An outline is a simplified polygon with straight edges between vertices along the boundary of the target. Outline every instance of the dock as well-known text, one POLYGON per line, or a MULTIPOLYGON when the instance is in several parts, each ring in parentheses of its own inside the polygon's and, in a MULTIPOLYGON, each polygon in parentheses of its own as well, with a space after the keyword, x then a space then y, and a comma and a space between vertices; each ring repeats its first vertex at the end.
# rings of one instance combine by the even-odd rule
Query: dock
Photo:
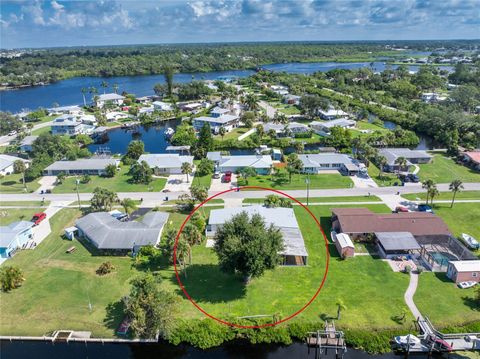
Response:
POLYGON ((327 355, 329 351, 334 351, 336 358, 343 358, 344 354, 346 353, 347 349, 344 333, 341 331, 337 331, 335 327, 334 321, 325 321, 324 330, 320 330, 315 332, 309 332, 307 337, 306 342, 308 349, 308 354, 310 354, 311 347, 315 349, 315 358, 320 358, 321 355, 327 355))

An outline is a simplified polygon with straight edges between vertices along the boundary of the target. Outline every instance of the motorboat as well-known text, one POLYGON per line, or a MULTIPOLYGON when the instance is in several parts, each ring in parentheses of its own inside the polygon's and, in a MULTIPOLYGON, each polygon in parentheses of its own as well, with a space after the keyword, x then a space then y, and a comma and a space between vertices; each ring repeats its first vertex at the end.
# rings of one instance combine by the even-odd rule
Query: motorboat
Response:
POLYGON ((464 233, 461 234, 463 235, 461 235, 463 239, 469 247, 469 248, 474 249, 479 249, 480 245, 478 241, 472 236, 468 234, 464 233))
POLYGON ((164 131, 164 133, 167 138, 171 138, 174 135, 175 131, 173 128, 169 127, 164 131))
POLYGON ((460 282, 458 283, 458 287, 462 289, 467 289, 473 287, 478 283, 474 281, 466 281, 464 282, 460 282))
POLYGON ((409 346, 411 348, 420 347, 421 343, 421 340, 415 336, 411 334, 407 334, 409 335, 401 336, 397 336, 395 337, 395 341, 399 346, 407 348, 405 347, 409 346))

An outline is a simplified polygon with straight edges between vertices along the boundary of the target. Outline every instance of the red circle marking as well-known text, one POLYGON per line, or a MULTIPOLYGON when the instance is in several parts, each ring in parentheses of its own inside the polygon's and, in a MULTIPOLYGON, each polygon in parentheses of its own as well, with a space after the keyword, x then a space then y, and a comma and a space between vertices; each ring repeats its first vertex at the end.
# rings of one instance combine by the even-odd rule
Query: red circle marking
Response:
POLYGON ((328 247, 328 240, 318 220, 308 208, 295 198, 285 193, 278 190, 256 186, 242 186, 244 187, 234 188, 220 192, 208 198, 193 209, 182 224, 176 237, 174 245, 173 261, 176 278, 184 294, 197 309, 207 316, 221 323, 229 326, 247 329, 273 327, 289 320, 296 316, 306 309, 316 298, 320 292, 325 282, 329 268, 329 261, 330 257, 328 247), (191 297, 185 288, 180 278, 176 263, 176 251, 179 238, 186 224, 194 213, 206 203, 216 197, 229 192, 240 190, 243 189, 257 189, 275 192, 293 200, 301 206, 307 211, 317 224, 324 238, 326 251, 326 262, 325 271, 321 282, 315 293, 305 305, 297 311, 289 316, 283 319, 273 323, 269 323, 261 325, 241 325, 225 321, 210 314, 198 305, 191 297))

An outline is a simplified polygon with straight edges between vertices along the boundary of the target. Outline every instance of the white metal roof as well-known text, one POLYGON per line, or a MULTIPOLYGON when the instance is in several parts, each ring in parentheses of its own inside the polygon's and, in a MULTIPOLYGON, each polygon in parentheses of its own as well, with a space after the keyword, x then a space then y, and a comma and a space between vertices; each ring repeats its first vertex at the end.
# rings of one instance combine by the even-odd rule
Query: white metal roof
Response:
POLYGON ((176 153, 172 153, 170 154, 145 154, 141 155, 138 161, 139 162, 145 161, 152 168, 158 167, 159 168, 180 168, 184 162, 188 162, 189 164, 193 164, 194 156, 182 156, 176 153))
POLYGON ((336 240, 340 245, 341 248, 345 248, 349 247, 354 248, 354 245, 352 241, 351 240, 349 235, 345 233, 337 233, 336 236, 336 240))
POLYGON ((126 97, 113 93, 109 93, 107 94, 102 94, 98 96, 98 100, 101 101, 107 101, 124 99, 126 97))
POLYGON ((458 273, 459 272, 480 272, 480 260, 465 260, 461 261, 450 261, 449 263, 454 266, 458 273))
POLYGON ((323 163, 323 165, 328 164, 351 164, 356 166, 353 161, 348 155, 336 153, 320 153, 316 154, 302 154, 298 155, 299 159, 302 161, 305 168, 316 167, 320 167, 323 163))
POLYGON ((237 156, 222 156, 220 163, 220 167, 243 167, 264 168, 270 168, 273 164, 273 162, 270 155, 241 155, 237 156))
POLYGON ((0 170, 2 170, 6 168, 12 166, 15 161, 20 160, 24 162, 24 163, 28 163, 29 161, 19 157, 9 155, 1 154, 0 155, 0 170))
POLYGON ((224 114, 219 117, 208 117, 204 116, 198 117, 193 119, 193 121, 207 122, 212 123, 226 124, 233 121, 237 120, 239 117, 235 115, 232 115, 224 114))

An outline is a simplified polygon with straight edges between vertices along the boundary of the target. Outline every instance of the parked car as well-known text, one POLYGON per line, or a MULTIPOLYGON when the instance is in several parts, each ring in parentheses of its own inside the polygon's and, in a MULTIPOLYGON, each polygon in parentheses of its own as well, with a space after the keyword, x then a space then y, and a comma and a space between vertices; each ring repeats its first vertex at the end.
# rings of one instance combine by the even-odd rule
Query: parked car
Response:
POLYGON ((480 245, 476 239, 472 236, 468 234, 464 233, 462 233, 462 238, 469 248, 474 249, 479 249, 480 245))
POLYGON ((458 287, 461 289, 467 289, 473 287, 478 283, 474 281, 464 281, 466 282, 462 282, 458 283, 458 287))
POLYGON ((411 182, 416 183, 420 182, 420 178, 415 174, 409 174, 408 177, 409 178, 411 182))
POLYGON ((403 206, 398 206, 396 207, 394 212, 397 213, 401 212, 403 213, 410 212, 410 211, 407 207, 403 206))
POLYGON ((418 207, 418 211, 431 213, 435 213, 434 212, 431 206, 430 206, 426 204, 419 204, 418 207))
POLYGON ((31 222, 35 223, 34 224, 34 226, 38 225, 47 217, 46 213, 42 212, 41 212, 33 215, 31 222))
POLYGON ((223 182, 226 183, 230 183, 232 178, 232 173, 231 171, 227 171, 227 173, 226 171, 223 177, 223 182))
POLYGON ((213 175, 213 178, 216 179, 220 178, 220 172, 219 171, 215 171, 213 175))

